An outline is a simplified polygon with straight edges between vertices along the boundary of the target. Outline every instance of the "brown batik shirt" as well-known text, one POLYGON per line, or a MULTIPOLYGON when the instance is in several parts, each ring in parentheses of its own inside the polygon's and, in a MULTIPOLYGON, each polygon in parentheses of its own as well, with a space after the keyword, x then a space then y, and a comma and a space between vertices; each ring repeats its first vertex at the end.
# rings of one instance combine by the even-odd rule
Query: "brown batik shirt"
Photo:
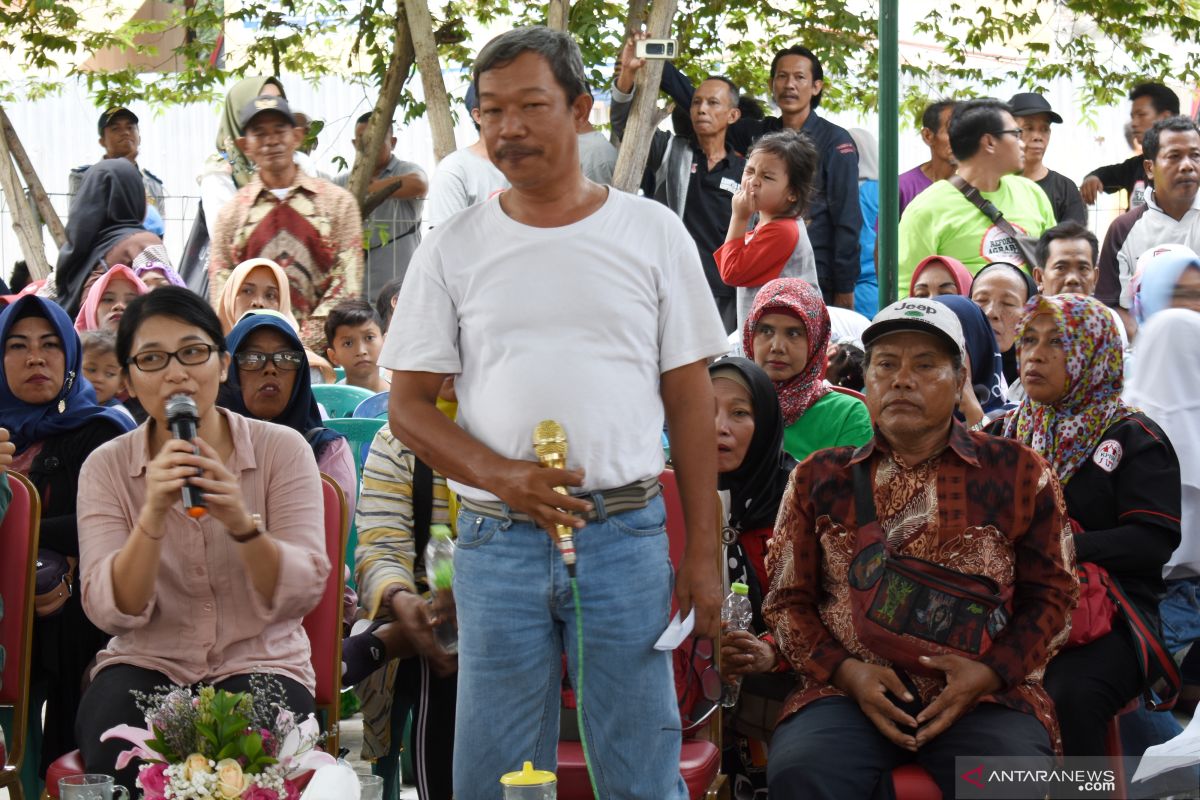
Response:
MULTIPOLYGON (((845 694, 829 683, 840 662, 852 657, 871 664, 891 666, 859 641, 853 621, 848 572, 857 551, 852 465, 870 460, 877 516, 891 551, 928 560, 961 572, 984 575, 1003 587, 1013 586, 1012 619, 979 660, 991 667, 1003 681, 1002 690, 981 699, 1035 715, 1058 744, 1057 724, 1052 702, 1041 685, 1045 666, 1066 640, 1070 615, 1078 595, 1072 539, 1060 486, 1046 462, 1027 446, 981 433, 970 433, 954 421, 947 448, 924 463, 910 467, 899 460, 879 433, 862 448, 843 447, 818 451, 795 470, 783 500, 768 560, 771 587, 762 611, 782 653, 800 674, 798 686, 785 703, 783 719, 819 698, 845 694)), ((946 686, 941 679, 910 675, 926 705, 946 686)), ((926 651, 937 651, 939 646, 923 641, 926 651)))

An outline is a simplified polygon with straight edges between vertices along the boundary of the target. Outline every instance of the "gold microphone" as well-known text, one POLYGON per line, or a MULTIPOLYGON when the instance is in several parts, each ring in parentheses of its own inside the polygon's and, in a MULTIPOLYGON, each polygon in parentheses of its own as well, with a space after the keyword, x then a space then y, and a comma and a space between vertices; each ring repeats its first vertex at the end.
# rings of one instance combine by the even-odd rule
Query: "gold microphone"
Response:
MULTIPOLYGON (((565 431, 559 423, 553 420, 543 420, 535 426, 533 433, 533 445, 535 453, 541 466, 556 469, 566 469, 567 443, 565 431)), ((576 555, 573 540, 573 530, 569 526, 556 524, 556 531, 560 552, 570 575, 574 578, 576 555)), ((554 490, 563 495, 569 494, 564 486, 557 486, 554 490)))

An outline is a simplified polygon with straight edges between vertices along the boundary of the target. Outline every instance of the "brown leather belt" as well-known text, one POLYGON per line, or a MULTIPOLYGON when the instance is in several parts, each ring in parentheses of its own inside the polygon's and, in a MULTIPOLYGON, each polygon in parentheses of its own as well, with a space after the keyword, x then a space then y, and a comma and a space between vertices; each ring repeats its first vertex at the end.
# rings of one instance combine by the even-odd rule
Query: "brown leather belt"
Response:
MULTIPOLYGON (((574 514, 589 522, 602 520, 615 514, 636 510, 643 508, 662 492, 657 476, 617 488, 572 496, 582 499, 590 500, 593 504, 592 512, 574 514)), ((476 500, 460 496, 461 507, 469 512, 495 519, 519 522, 533 522, 532 518, 527 514, 510 510, 501 502, 476 500)))

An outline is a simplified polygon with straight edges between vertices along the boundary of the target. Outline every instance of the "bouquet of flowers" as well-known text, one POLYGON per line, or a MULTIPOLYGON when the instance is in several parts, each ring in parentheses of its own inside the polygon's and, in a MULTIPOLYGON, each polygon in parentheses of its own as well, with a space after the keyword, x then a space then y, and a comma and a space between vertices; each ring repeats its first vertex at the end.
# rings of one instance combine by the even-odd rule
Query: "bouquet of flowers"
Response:
POLYGON ((148 727, 144 729, 123 724, 107 730, 100 739, 119 738, 130 742, 135 746, 121 754, 115 767, 122 769, 135 757, 147 762, 140 767, 137 784, 146 800, 299 800, 301 786, 297 780, 313 769, 336 762, 333 757, 316 749, 322 738, 316 721, 311 714, 299 723, 287 708, 282 684, 271 675, 253 675, 249 693, 232 693, 202 685, 196 692, 184 687, 161 687, 150 693, 134 692, 148 727))

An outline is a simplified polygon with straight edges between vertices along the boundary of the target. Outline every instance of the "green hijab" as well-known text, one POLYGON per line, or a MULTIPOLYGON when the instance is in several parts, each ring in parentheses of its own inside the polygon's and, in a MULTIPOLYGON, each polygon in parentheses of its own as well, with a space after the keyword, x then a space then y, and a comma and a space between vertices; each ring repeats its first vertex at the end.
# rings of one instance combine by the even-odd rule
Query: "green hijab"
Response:
POLYGON ((253 76, 242 79, 229 89, 225 101, 216 139, 216 149, 220 159, 231 167, 233 180, 238 188, 245 186, 254 175, 253 165, 237 146, 236 140, 244 134, 238 119, 246 105, 261 94, 266 84, 273 83, 285 97, 282 83, 276 77, 253 76))

